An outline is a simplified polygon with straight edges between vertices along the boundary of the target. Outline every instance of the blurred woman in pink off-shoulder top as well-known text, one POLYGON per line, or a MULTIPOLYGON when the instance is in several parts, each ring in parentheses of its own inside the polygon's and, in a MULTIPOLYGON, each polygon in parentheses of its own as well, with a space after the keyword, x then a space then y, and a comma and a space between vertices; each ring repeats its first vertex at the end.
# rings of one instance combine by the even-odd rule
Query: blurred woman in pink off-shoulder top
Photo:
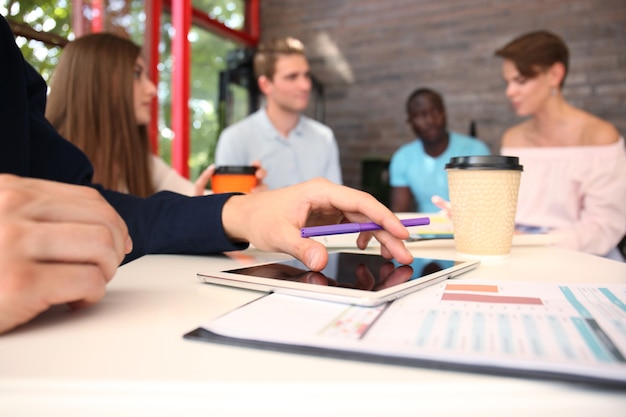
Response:
POLYGON ((508 129, 502 139, 501 155, 518 156, 524 168, 520 189, 516 222, 525 225, 548 227, 563 236, 560 246, 624 261, 616 246, 626 233, 626 149, 624 140, 613 125, 568 103, 562 95, 562 88, 568 71, 569 55, 568 49, 561 37, 546 31, 537 31, 520 36, 495 52, 496 56, 503 58, 502 74, 506 84, 506 94, 518 116, 530 116, 526 120, 508 129))

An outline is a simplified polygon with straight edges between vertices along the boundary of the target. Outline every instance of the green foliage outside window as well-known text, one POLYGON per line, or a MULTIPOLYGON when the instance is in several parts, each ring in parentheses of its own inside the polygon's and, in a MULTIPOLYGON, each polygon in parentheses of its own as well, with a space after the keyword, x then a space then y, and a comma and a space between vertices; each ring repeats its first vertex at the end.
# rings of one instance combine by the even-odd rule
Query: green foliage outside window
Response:
MULTIPOLYGON (((70 24, 71 18, 68 0, 43 1, 37 0, 0 0, 0 14, 14 22, 27 25, 37 31, 49 32, 64 38, 71 38, 70 24)), ((50 47, 40 41, 26 39, 19 36, 16 40, 27 61, 31 63, 42 75, 48 81, 61 53, 61 47, 50 47)))

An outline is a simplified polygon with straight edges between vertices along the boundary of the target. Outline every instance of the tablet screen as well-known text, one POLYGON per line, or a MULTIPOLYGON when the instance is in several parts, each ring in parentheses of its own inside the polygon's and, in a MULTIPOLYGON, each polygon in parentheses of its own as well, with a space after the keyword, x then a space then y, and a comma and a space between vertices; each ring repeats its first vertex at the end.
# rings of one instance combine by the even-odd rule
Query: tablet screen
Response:
POLYGON ((310 271, 304 264, 297 260, 292 260, 249 267, 240 268, 223 271, 228 273, 315 284, 319 285, 352 288, 368 291, 376 291, 388 288, 413 280, 418 280, 433 273, 461 264, 460 261, 423 258, 415 258, 412 264, 402 265, 392 260, 388 260, 379 255, 356 253, 338 252, 329 254, 329 261, 327 267, 319 272, 310 271))

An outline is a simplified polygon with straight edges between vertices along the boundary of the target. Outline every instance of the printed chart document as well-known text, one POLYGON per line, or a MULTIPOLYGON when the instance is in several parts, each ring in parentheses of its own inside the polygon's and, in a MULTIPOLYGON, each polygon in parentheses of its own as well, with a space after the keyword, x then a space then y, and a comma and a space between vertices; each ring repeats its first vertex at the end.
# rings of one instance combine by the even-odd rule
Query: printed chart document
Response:
POLYGON ((626 285, 565 284, 467 280, 462 282, 446 282, 378 307, 361 307, 276 294, 270 294, 229 313, 185 335, 191 339, 355 359, 363 359, 407 365, 446 367, 450 369, 479 371, 512 375, 596 382, 626 387, 626 285))

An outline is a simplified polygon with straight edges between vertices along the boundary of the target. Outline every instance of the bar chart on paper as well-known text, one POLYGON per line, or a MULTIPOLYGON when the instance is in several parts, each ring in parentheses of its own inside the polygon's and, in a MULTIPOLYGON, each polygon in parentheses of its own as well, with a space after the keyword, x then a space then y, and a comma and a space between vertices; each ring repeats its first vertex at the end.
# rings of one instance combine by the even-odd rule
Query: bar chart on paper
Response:
POLYGON ((433 352, 452 352, 471 355, 521 359, 559 361, 574 361, 578 363, 626 363, 623 349, 626 345, 626 294, 622 285, 614 288, 583 286, 539 286, 535 284, 513 283, 498 284, 460 283, 446 283, 429 301, 422 298, 417 302, 407 299, 400 300, 390 308, 367 333, 368 342, 391 343, 433 352))

